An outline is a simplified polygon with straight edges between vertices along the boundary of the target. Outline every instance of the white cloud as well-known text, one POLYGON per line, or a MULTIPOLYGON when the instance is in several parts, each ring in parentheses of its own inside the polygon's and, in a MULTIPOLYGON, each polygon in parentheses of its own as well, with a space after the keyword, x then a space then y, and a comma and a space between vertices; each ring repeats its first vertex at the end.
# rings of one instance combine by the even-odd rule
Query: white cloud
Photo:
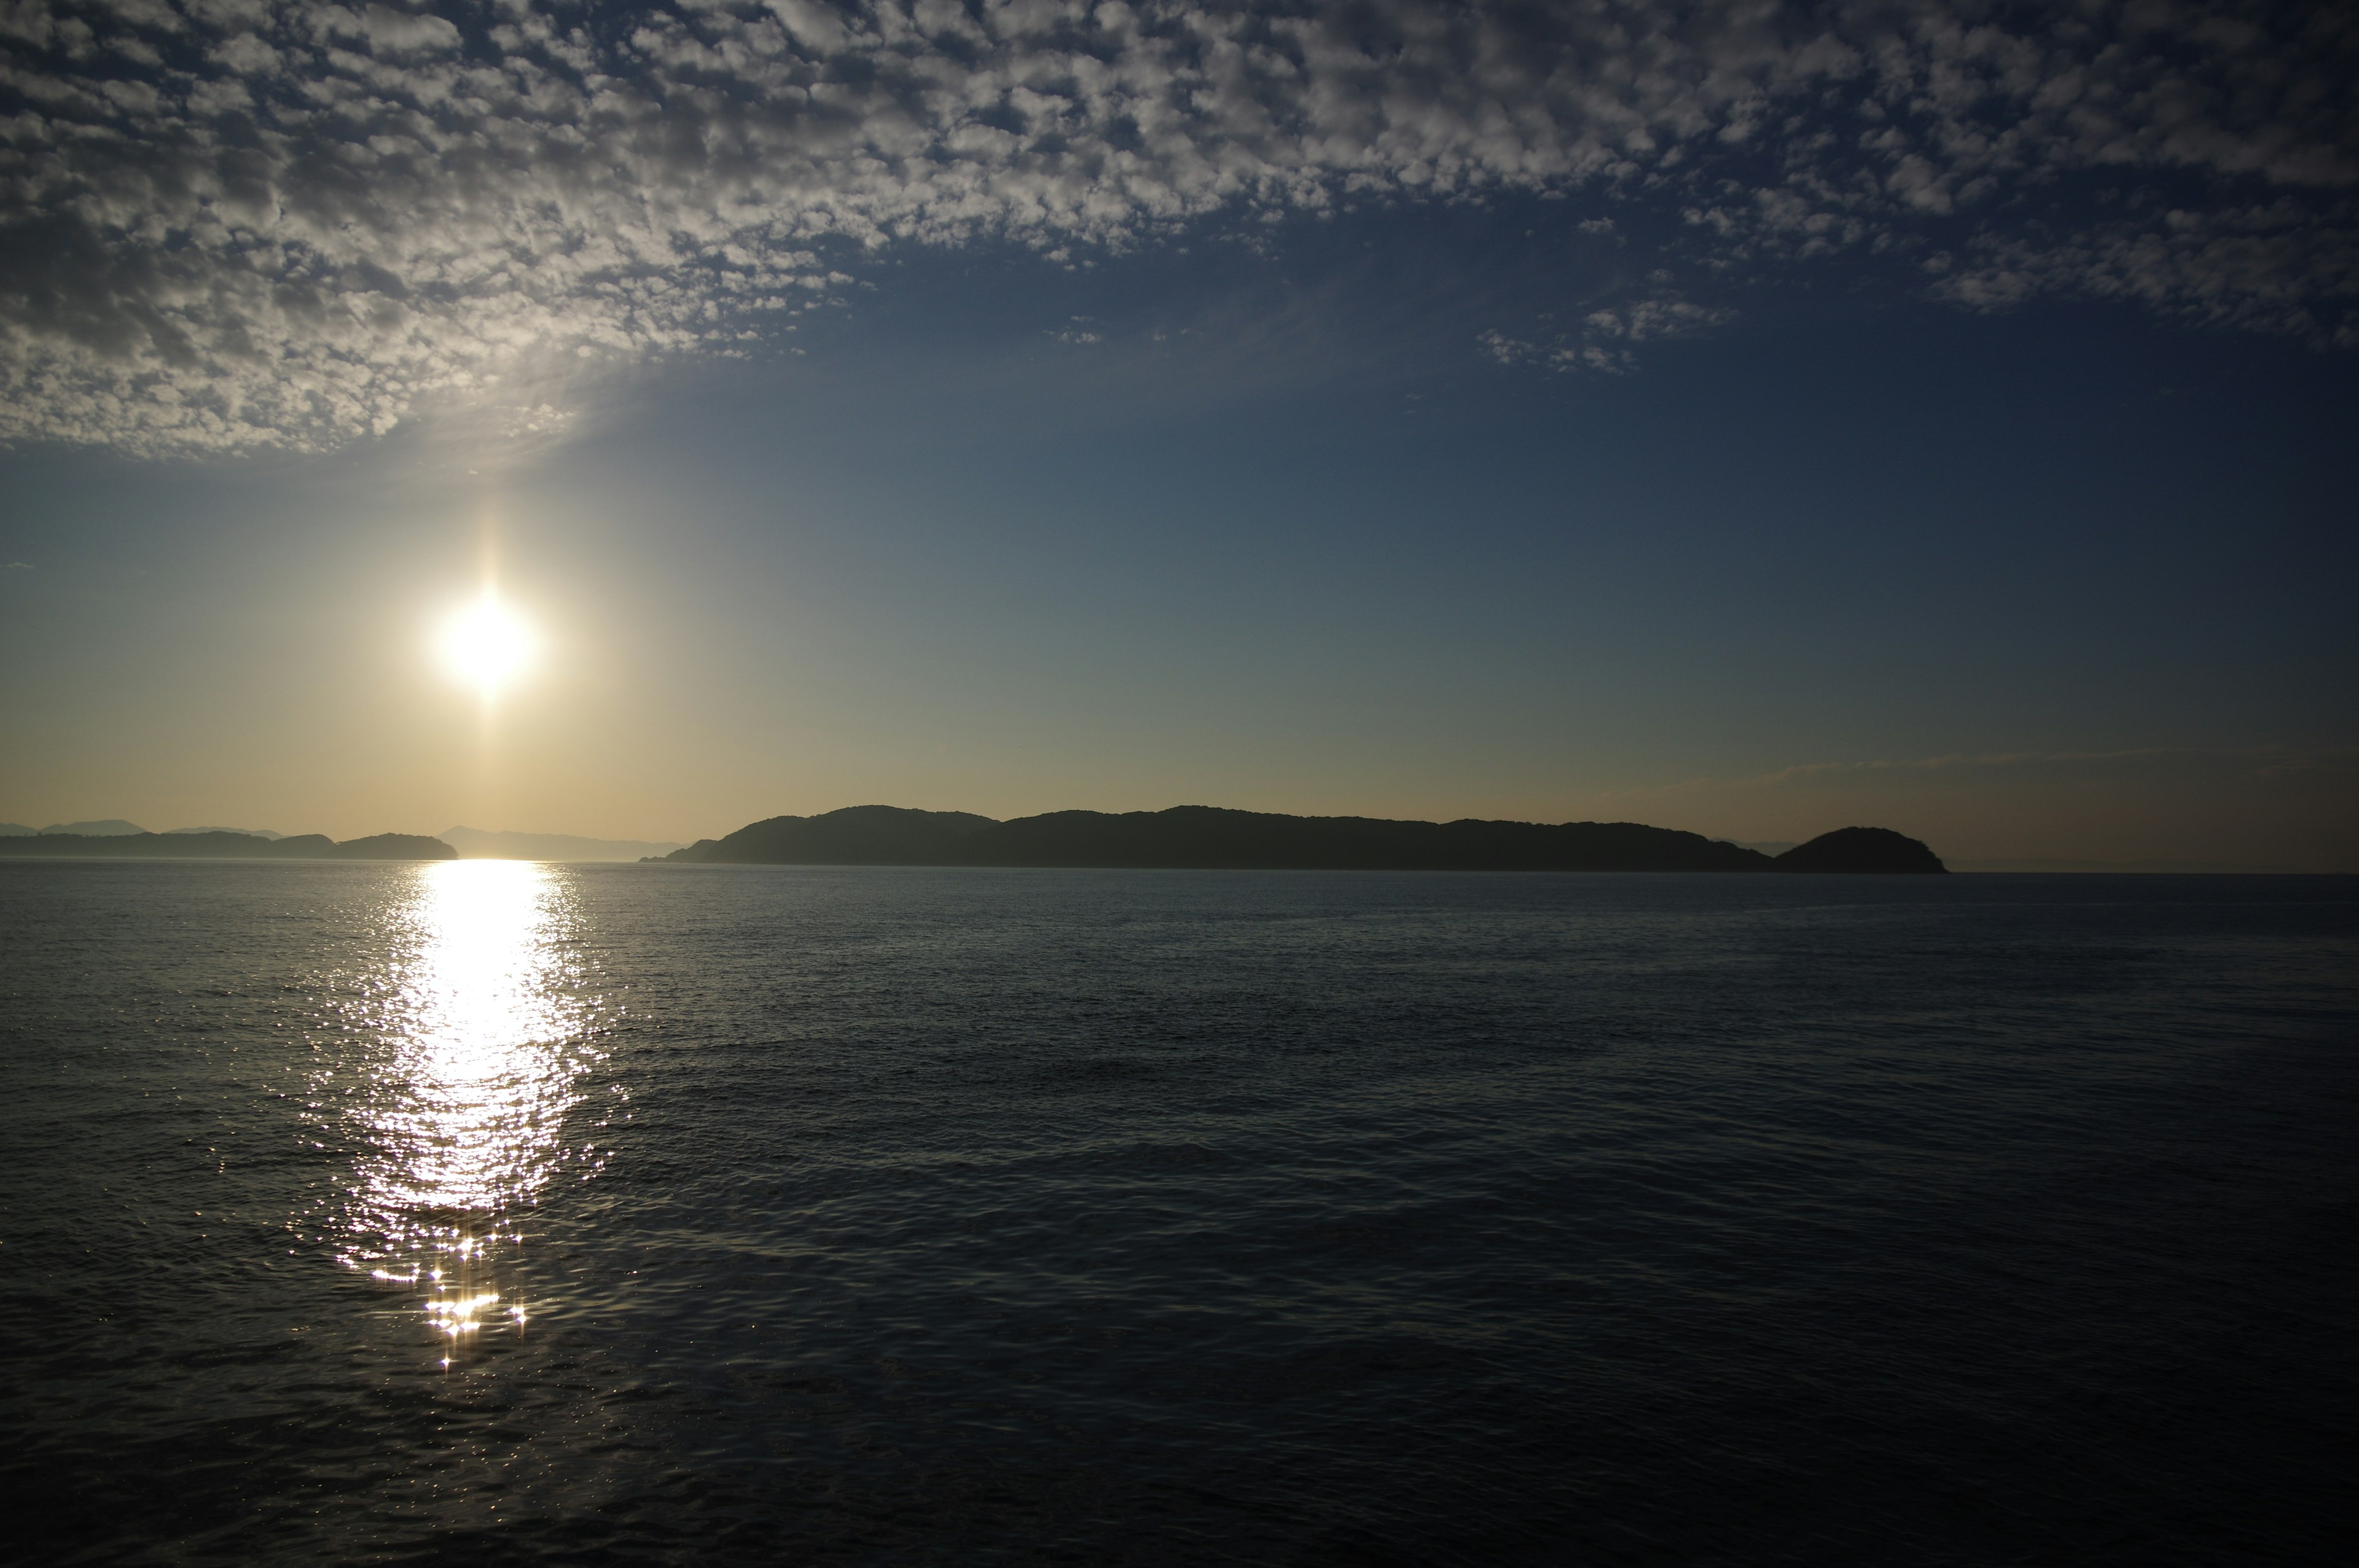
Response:
MULTIPOLYGON (((1055 257, 1151 244, 1190 222, 1324 208, 1369 195, 1462 200, 1534 192, 1686 221, 1669 256, 1690 277, 1898 256, 1939 296, 1980 308, 2066 290, 2204 319, 2352 341, 2359 147, 2353 25, 2325 6, 2251 20, 2157 1, 2089 4, 2015 31, 1983 5, 1839 5, 1805 14, 1735 0, 1677 9, 1589 0, 1550 6, 1376 0, 1351 6, 1051 0, 687 1, 613 27, 566 3, 310 5, 255 0, 13 0, 0 17, 0 438, 100 442, 136 451, 326 444, 388 427, 434 398, 490 401, 535 426, 571 378, 649 353, 738 352, 840 283, 831 248, 1013 241, 1055 257)), ((1720 310, 1648 284, 1561 340, 1493 353, 1624 366, 1633 343, 1708 325, 1720 310)))

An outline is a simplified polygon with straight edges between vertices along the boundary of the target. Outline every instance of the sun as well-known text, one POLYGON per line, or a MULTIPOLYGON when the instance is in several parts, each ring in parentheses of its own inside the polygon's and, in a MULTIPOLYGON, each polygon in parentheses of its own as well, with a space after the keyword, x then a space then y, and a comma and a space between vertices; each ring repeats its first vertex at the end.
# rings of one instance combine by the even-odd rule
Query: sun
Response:
POLYGON ((530 665, 537 643, 528 626, 488 590, 480 600, 454 615, 443 627, 439 644, 444 665, 457 678, 477 688, 486 699, 495 696, 530 665))

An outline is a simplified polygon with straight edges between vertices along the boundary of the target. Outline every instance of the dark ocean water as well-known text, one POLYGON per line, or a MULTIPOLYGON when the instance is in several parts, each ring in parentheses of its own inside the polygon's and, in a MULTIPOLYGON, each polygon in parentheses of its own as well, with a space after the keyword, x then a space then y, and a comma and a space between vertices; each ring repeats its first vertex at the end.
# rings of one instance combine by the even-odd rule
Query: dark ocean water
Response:
POLYGON ((2350 1560, 2359 1445, 2359 879, 1518 876, 0 861, 0 1426, 14 1552, 38 1562, 1550 1563, 2321 1563, 2350 1560))

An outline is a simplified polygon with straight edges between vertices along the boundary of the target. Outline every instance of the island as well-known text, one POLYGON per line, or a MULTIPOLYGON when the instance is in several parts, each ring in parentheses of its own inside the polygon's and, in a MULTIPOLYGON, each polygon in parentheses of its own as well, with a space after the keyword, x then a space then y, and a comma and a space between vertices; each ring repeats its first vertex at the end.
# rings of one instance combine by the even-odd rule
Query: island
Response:
POLYGON ((457 849, 435 838, 389 832, 341 842, 315 833, 271 839, 236 831, 214 830, 199 832, 81 834, 43 832, 36 835, 0 837, 0 858, 136 858, 348 860, 443 860, 458 859, 457 849))
POLYGON ((1923 842, 1884 828, 1849 827, 1822 836, 1776 857, 1702 835, 1630 823, 1534 823, 1468 819, 1441 823, 1353 817, 1299 816, 1193 806, 1118 814, 1075 810, 1000 821, 973 814, 865 805, 810 816, 781 816, 748 825, 719 839, 705 839, 660 859, 672 863, 1226 870, 1345 870, 1941 873, 1947 869, 1923 842))
POLYGON ((1947 866, 1922 842, 1886 828, 1853 827, 1829 832, 1776 856, 1772 869, 1788 871, 1862 873, 1946 873, 1947 866))

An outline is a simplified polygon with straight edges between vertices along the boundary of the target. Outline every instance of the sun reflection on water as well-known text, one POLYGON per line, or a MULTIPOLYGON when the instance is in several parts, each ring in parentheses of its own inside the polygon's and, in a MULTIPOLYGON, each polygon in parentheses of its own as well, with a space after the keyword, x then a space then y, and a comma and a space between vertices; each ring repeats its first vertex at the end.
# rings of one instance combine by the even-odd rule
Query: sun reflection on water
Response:
POLYGON ((536 863, 477 860, 422 864, 397 926, 389 974, 369 991, 363 1022, 379 1047, 353 1109, 359 1141, 341 1260, 382 1281, 419 1290, 425 1315, 445 1341, 444 1366, 489 1325, 522 1331, 528 1314, 499 1289, 502 1259, 524 1241, 521 1219, 563 1165, 598 1165, 595 1150, 567 1146, 565 1119, 581 1099, 583 1076, 597 1062, 570 895, 555 872, 536 863))

